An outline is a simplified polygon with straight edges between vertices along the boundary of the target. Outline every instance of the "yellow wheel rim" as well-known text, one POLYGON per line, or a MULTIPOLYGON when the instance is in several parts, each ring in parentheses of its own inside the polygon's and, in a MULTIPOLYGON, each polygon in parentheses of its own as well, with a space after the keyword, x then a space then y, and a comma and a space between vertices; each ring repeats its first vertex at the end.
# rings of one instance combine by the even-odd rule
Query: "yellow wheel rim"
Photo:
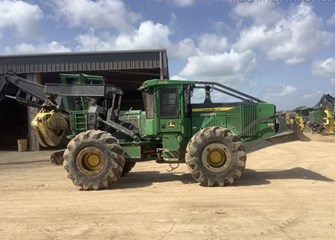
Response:
POLYGON ((208 164, 213 167, 220 167, 224 165, 226 161, 226 156, 225 152, 221 149, 217 148, 212 148, 214 149, 208 149, 207 158, 208 164))
POLYGON ((84 157, 84 161, 88 168, 93 171, 96 170, 97 166, 99 166, 101 159, 100 161, 100 156, 93 153, 87 153, 84 157))
POLYGON ((103 168, 104 164, 104 160, 102 152, 97 148, 93 147, 86 147, 79 152, 76 159, 76 164, 80 172, 86 175, 92 175, 101 172, 103 168))
POLYGON ((210 171, 219 173, 228 169, 232 161, 232 157, 231 153, 228 148, 224 144, 218 143, 213 143, 209 144, 203 149, 202 154, 202 162, 203 166, 207 168, 210 171))

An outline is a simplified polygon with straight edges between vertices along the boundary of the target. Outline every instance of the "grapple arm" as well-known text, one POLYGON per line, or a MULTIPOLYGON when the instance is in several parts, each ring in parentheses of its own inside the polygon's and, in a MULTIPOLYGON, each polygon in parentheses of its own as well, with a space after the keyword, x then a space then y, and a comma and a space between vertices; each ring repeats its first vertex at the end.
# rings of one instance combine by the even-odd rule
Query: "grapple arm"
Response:
POLYGON ((8 73, 0 77, 0 101, 6 97, 16 99, 20 103, 25 105, 34 107, 41 108, 44 103, 48 100, 47 96, 44 91, 44 85, 30 81, 26 79, 17 76, 13 73, 8 73))
POLYGON ((31 126, 38 138, 39 142, 43 147, 47 147, 58 146, 62 140, 66 131, 68 128, 68 122, 65 115, 60 112, 57 112, 53 110, 49 110, 42 108, 32 121, 31 126))
POLYGON ((302 133, 297 122, 295 121, 291 124, 287 124, 285 117, 285 114, 277 114, 279 115, 274 115, 263 119, 259 119, 255 121, 255 122, 251 124, 239 134, 239 137, 242 137, 244 133, 249 130, 257 124, 264 121, 271 119, 275 120, 277 125, 277 129, 276 133, 266 138, 260 138, 256 140, 245 143, 246 152, 250 153, 273 145, 295 141, 302 141, 306 142, 311 140, 302 133))
POLYGON ((58 109, 58 106, 55 102, 52 95, 47 96, 44 90, 44 85, 30 81, 26 79, 17 76, 13 73, 9 73, 0 77, 0 101, 7 97, 15 99, 18 103, 33 107, 40 108, 39 112, 31 122, 31 126, 37 137, 41 146, 45 147, 58 146, 62 140, 65 133, 68 127, 68 122, 66 114, 58 109))

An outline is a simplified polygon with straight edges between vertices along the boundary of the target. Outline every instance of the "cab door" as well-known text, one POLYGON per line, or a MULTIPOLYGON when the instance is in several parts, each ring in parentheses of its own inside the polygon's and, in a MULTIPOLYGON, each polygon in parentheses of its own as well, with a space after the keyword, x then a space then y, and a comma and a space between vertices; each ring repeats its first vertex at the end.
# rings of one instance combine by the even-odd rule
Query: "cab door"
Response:
POLYGON ((159 120, 159 131, 162 133, 169 133, 182 132, 183 129, 182 124, 183 124, 181 111, 182 109, 180 95, 178 87, 173 87, 169 87, 159 88, 158 100, 159 104, 158 112, 159 120))

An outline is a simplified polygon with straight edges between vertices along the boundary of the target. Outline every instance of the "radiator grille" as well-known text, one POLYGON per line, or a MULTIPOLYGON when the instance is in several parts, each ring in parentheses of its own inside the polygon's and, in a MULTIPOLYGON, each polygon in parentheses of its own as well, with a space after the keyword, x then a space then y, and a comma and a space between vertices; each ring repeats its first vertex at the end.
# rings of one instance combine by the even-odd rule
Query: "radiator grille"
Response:
MULTIPOLYGON (((243 129, 244 129, 255 120, 257 119, 257 107, 255 106, 244 106, 243 114, 241 115, 245 116, 243 118, 243 129)), ((246 132, 245 136, 252 136, 256 134, 257 132, 257 126, 253 126, 248 132, 246 132)))

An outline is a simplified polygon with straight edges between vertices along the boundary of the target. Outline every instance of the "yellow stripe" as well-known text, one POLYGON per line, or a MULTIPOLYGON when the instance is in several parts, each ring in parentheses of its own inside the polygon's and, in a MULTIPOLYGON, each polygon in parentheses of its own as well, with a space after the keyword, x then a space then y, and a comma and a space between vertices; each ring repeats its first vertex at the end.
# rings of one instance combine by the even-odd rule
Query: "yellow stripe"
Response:
POLYGON ((234 107, 216 107, 214 108, 194 108, 193 107, 192 112, 207 112, 222 111, 227 111, 233 108, 234 107))

